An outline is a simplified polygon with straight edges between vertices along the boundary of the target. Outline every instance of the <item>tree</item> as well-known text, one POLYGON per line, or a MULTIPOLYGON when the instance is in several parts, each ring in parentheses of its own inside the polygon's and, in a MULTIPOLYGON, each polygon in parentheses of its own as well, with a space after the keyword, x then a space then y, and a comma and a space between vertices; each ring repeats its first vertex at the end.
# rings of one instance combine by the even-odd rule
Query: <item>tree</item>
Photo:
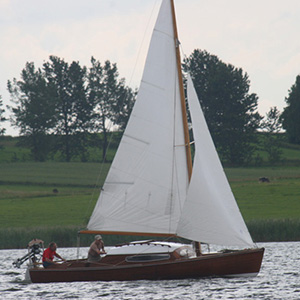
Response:
MULTIPOLYGON (((6 118, 4 116, 5 110, 1 108, 3 104, 2 102, 2 98, 0 95, 0 123, 6 121, 6 118)), ((2 134, 3 136, 6 130, 5 128, 1 128, 0 126, 0 137, 2 134)))
POLYGON ((289 94, 287 98, 285 98, 286 104, 287 102, 287 107, 285 107, 283 112, 281 116, 282 120, 282 123, 283 127, 286 131, 287 136, 290 143, 296 144, 300 144, 300 117, 299 119, 300 113, 300 75, 296 76, 296 81, 289 91, 289 94))
POLYGON ((126 87, 124 79, 119 79, 119 76, 116 64, 113 64, 109 61, 105 61, 104 66, 92 56, 91 61, 92 66, 89 70, 88 79, 88 95, 90 102, 95 104, 95 124, 98 130, 100 130, 103 134, 102 152, 104 161, 106 158, 106 151, 108 144, 108 133, 113 124, 123 128, 126 126, 128 117, 133 105, 135 95, 130 88, 126 87))
POLYGON ((87 157, 89 142, 88 143, 90 132, 94 130, 94 109, 95 105, 93 101, 87 97, 86 79, 87 73, 86 67, 80 67, 79 62, 72 62, 69 68, 69 78, 71 85, 70 93, 73 98, 74 108, 74 115, 75 115, 73 128, 74 134, 74 141, 73 150, 75 154, 79 154, 81 158, 81 161, 87 161, 87 157))
POLYGON ((263 146, 264 150, 268 153, 268 158, 270 162, 270 163, 274 163, 278 162, 281 158, 282 152, 280 149, 280 137, 279 133, 282 127, 282 125, 280 119, 280 113, 276 106, 275 106, 269 109, 269 111, 264 119, 261 124, 261 128, 265 130, 266 132, 264 135, 263 146))
MULTIPOLYGON (((6 118, 4 116, 5 110, 1 108, 3 104, 2 102, 2 98, 0 94, 0 124, 5 121, 6 121, 6 118)), ((3 126, 3 129, 0 125, 0 140, 1 138, 5 133, 6 130, 3 126)), ((0 143, 0 149, 4 148, 3 147, 0 143)))
POLYGON ((54 99, 55 93, 52 85, 48 84, 40 68, 36 70, 33 62, 27 62, 25 67, 21 73, 21 80, 18 81, 14 78, 12 82, 8 80, 8 90, 11 96, 12 102, 17 106, 11 107, 13 113, 12 120, 13 125, 20 128, 20 134, 26 137, 25 142, 31 149, 34 160, 41 161, 45 160, 50 149, 49 144, 49 137, 47 136, 50 132, 56 121, 55 116, 55 104, 54 99))
POLYGON ((50 56, 49 61, 44 63, 42 69, 36 69, 33 63, 27 63, 21 74, 21 80, 8 81, 8 89, 16 106, 11 108, 14 114, 13 124, 20 128, 20 133, 25 136, 32 149, 33 156, 37 160, 44 160, 51 149, 49 145, 49 134, 55 134, 56 138, 51 140, 56 142, 53 150, 61 152, 66 161, 70 161, 75 155, 80 156, 82 161, 86 161, 88 157, 88 147, 91 143, 91 133, 102 131, 104 139, 103 144, 103 157, 105 158, 108 139, 109 126, 124 128, 133 105, 135 94, 130 88, 125 85, 125 80, 118 78, 117 66, 107 61, 102 65, 92 57, 92 66, 87 73, 86 67, 81 67, 79 63, 74 61, 70 64, 55 56, 50 56))
POLYGON ((184 69, 191 74, 198 97, 215 144, 222 159, 232 164, 241 164, 246 163, 251 159, 254 149, 250 144, 255 138, 255 133, 259 125, 261 118, 257 111, 257 104, 258 98, 256 94, 249 94, 250 81, 247 74, 241 69, 236 68, 232 65, 223 63, 217 56, 212 55, 207 52, 196 49, 184 63, 184 69))
POLYGON ((136 98, 137 92, 126 86, 125 87, 125 82, 122 81, 120 84, 117 97, 115 102, 113 102, 112 109, 112 122, 116 125, 122 130, 124 130, 126 126, 133 107, 136 98))
POLYGON ((55 128, 56 134, 61 138, 61 142, 57 144, 57 149, 61 150, 67 162, 70 161, 73 156, 79 153, 82 160, 86 160, 86 149, 87 145, 86 141, 88 133, 92 125, 93 113, 93 103, 87 98, 85 85, 86 71, 86 67, 81 67, 78 62, 74 62, 70 65, 62 59, 54 56, 50 56, 50 62, 45 62, 43 66, 48 82, 55 86, 56 96, 56 108, 57 122, 55 128))

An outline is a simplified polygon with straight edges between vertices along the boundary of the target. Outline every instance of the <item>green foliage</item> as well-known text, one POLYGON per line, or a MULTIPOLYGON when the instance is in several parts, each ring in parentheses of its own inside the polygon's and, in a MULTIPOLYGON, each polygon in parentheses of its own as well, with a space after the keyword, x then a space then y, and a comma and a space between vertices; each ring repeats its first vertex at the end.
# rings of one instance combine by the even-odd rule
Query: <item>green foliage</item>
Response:
MULTIPOLYGON (((6 121, 6 117, 5 119, 4 114, 5 110, 3 109, 2 108, 3 104, 2 102, 2 98, 0 94, 0 124, 1 126, 1 122, 2 122, 6 121)), ((5 128, 2 128, 0 125, 0 137, 3 135, 4 135, 5 132, 5 128)), ((1 144, 0 146, 1 148, 1 144)))
POLYGON ((281 131, 282 126, 280 118, 280 112, 276 106, 272 107, 271 107, 268 113, 266 113, 266 117, 263 120, 261 126, 261 128, 265 130, 270 133, 277 133, 281 131))
MULTIPOLYGON (((258 167, 267 166, 282 166, 286 165, 293 166, 300 166, 300 145, 290 144, 286 141, 284 133, 276 133, 279 146, 279 150, 282 154, 281 159, 274 162, 270 162, 268 151, 264 148, 267 133, 263 132, 257 132, 257 144, 252 144, 256 149, 253 160, 249 165, 258 167)), ((32 161, 32 157, 30 155, 30 150, 22 143, 23 137, 13 137, 3 136, 2 141, 3 149, 0 148, 0 163, 5 162, 27 162, 32 161)), ((89 136, 89 146, 86 151, 87 162, 102 162, 102 153, 101 149, 103 138, 103 134, 93 134, 89 136)), ((106 155, 106 161, 111 162, 112 161, 122 135, 122 132, 112 132, 108 134, 109 136, 110 145, 106 155)), ((60 162, 65 161, 59 150, 48 156, 48 161, 60 162)), ((79 155, 74 155, 71 160, 73 162, 78 162, 82 161, 82 157, 79 155)), ((53 141, 49 142, 52 144, 56 143, 56 137, 52 136, 53 141)))
POLYGON ((287 104, 287 106, 284 110, 281 116, 283 128, 285 129, 290 143, 299 144, 300 144, 300 117, 299 119, 300 113, 300 75, 296 76, 296 81, 289 91, 289 95, 285 100, 287 104))
POLYGON ((25 161, 29 161, 32 160, 31 154, 29 149, 25 146, 20 146, 18 143, 20 139, 19 137, 4 136, 2 137, 1 138, 1 143, 2 147, 0 147, 0 163, 7 162, 25 161))
POLYGON ((190 73, 193 80, 196 91, 212 136, 221 158, 231 164, 238 165, 249 162, 253 154, 254 149, 251 145, 255 138, 255 133, 258 127, 261 118, 257 111, 257 102, 258 98, 256 94, 249 94, 250 82, 247 74, 243 73, 242 69, 238 69, 231 65, 223 63, 217 56, 212 55, 205 51, 196 50, 185 60, 184 69, 190 73))
MULTIPOLYGON (((28 162, 34 160, 31 154, 30 148, 28 148, 26 141, 24 142, 25 137, 16 137, 3 136, 1 139, 1 143, 3 146, 0 150, 0 162, 28 162)), ((85 154, 87 162, 102 162, 102 134, 93 134, 88 136, 89 140, 88 143, 89 145, 87 149, 85 154)), ((110 142, 110 146, 106 153, 106 160, 108 163, 112 161, 119 143, 121 136, 121 132, 113 132, 108 134, 110 142)), ((65 161, 63 154, 58 150, 57 151, 53 151, 47 156, 47 161, 51 161, 60 162, 65 161)), ((72 157, 71 162, 79 162, 83 160, 81 155, 78 153, 72 157)), ((50 141, 50 145, 56 143, 59 137, 52 135, 50 141)))
POLYGON ((277 107, 272 107, 266 115, 264 119, 261 124, 261 128, 265 130, 266 130, 265 137, 263 141, 263 148, 268 154, 268 158, 270 163, 273 164, 281 160, 282 158, 282 150, 280 149, 281 135, 276 133, 279 133, 282 127, 281 121, 280 118, 280 113, 277 107))
POLYGON ((65 158, 66 161, 70 161, 73 155, 80 153, 84 162, 88 159, 85 157, 87 147, 88 133, 93 126, 93 114, 94 104, 90 102, 86 96, 85 80, 86 76, 86 68, 80 66, 78 62, 73 61, 70 65, 62 59, 54 56, 50 56, 50 62, 44 63, 45 78, 54 86, 56 93, 56 115, 57 121, 54 128, 54 132, 60 137, 60 142, 56 144, 56 149, 60 149, 65 158))
POLYGON ((137 90, 134 91, 130 88, 124 85, 126 83, 122 80, 120 83, 118 91, 118 95, 117 99, 113 103, 112 107, 113 113, 111 117, 112 122, 119 127, 120 130, 124 131, 133 107, 137 93, 137 90))
MULTIPOLYGON (((50 56, 49 61, 43 64, 43 69, 36 69, 33 62, 27 63, 21 74, 21 80, 8 81, 8 89, 14 104, 11 108, 13 115, 13 125, 20 128, 20 134, 24 137, 23 144, 29 147, 35 161, 44 161, 51 156, 58 156, 65 161, 79 160, 84 162, 89 160, 89 149, 97 138, 93 133, 102 132, 103 136, 101 143, 103 159, 107 159, 106 154, 108 143, 109 132, 113 125, 117 125, 120 129, 124 129, 134 101, 135 94, 129 87, 125 86, 125 79, 118 79, 118 72, 116 64, 112 64, 107 60, 103 66, 92 57, 92 66, 88 71, 86 67, 81 67, 79 63, 74 61, 70 64, 55 56, 50 56)), ((2 113, 0 100, 0 123, 2 113)), ((2 131, 0 127, 0 135, 2 131)))
POLYGON ((89 71, 88 78, 88 96, 91 102, 95 103, 95 129, 101 130, 103 134, 102 148, 103 150, 103 161, 106 161, 106 152, 108 145, 108 137, 107 133, 112 126, 112 124, 117 125, 124 129, 128 118, 133 105, 134 99, 134 94, 131 89, 125 86, 125 80, 117 78, 119 76, 116 64, 111 64, 110 61, 106 61, 103 66, 92 56, 91 61, 92 66, 89 71))
POLYGON ((50 149, 49 144, 49 138, 48 134, 55 123, 55 104, 53 100, 54 91, 52 86, 47 83, 40 69, 36 70, 33 62, 27 63, 21 74, 21 80, 18 81, 14 78, 12 82, 8 80, 8 89, 11 96, 11 99, 15 106, 11 108, 13 115, 13 125, 19 127, 21 135, 28 137, 23 141, 30 147, 33 158, 38 161, 43 161, 45 160, 50 149))
POLYGON ((261 241, 265 242, 280 241, 300 241, 300 219, 269 219, 267 220, 252 220, 247 223, 248 228, 253 240, 257 242, 261 241))
POLYGON ((265 150, 268 154, 269 158, 268 158, 270 163, 272 164, 280 161, 282 156, 282 152, 280 149, 280 147, 278 139, 278 135, 270 134, 269 133, 266 137, 264 144, 264 148, 265 150))

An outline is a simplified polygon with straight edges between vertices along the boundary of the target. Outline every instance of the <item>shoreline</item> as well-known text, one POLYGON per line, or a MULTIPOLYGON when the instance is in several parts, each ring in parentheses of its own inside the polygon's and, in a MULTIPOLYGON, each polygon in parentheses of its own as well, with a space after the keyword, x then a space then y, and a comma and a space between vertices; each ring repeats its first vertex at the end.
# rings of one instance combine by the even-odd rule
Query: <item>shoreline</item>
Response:
MULTIPOLYGON (((83 229, 76 226, 55 226, 53 227, 42 227, 22 228, 18 227, 4 228, 0 229, 0 249, 24 249, 32 239, 36 238, 44 240, 45 248, 51 241, 55 241, 59 247, 77 247, 78 230, 83 229)), ((254 242, 256 243, 263 242, 287 242, 300 241, 300 219, 262 219, 246 221, 246 224, 254 242)), ((149 237, 137 236, 104 235, 105 245, 108 246, 140 239, 149 239, 149 237)), ((80 246, 85 247, 89 246, 93 239, 93 235, 86 235, 82 234, 80 237, 80 246)))

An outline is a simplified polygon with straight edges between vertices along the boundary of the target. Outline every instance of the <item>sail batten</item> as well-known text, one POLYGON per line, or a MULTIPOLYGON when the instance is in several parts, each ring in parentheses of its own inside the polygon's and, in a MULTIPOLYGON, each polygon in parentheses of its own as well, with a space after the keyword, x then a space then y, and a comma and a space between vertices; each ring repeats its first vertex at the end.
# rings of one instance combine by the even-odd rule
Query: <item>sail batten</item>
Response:
POLYGON ((141 81, 146 85, 150 85, 148 86, 154 87, 161 90, 162 90, 166 89, 162 86, 155 84, 152 83, 144 80, 141 81))

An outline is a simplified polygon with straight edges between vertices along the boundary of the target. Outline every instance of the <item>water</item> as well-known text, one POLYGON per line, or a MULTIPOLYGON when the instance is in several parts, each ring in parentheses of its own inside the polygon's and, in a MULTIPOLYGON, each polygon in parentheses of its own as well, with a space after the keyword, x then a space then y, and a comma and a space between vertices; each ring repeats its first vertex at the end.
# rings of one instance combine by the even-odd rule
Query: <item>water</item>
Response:
MULTIPOLYGON (((263 243, 258 245, 265 247, 265 254, 261 271, 257 277, 251 278, 214 278, 186 280, 122 282, 85 282, 63 283, 35 284, 29 283, 24 281, 24 277, 26 268, 25 263, 19 270, 13 267, 12 262, 26 254, 26 250, 0 250, 0 299, 74 299, 154 299, 152 300, 161 299, 228 299, 281 299, 300 299, 300 242, 290 242, 286 243, 263 243)), ((58 251, 63 257, 70 259, 76 257, 76 249, 72 248, 58 249, 58 251)), ((88 249, 82 249, 81 254, 83 255, 88 249)))

